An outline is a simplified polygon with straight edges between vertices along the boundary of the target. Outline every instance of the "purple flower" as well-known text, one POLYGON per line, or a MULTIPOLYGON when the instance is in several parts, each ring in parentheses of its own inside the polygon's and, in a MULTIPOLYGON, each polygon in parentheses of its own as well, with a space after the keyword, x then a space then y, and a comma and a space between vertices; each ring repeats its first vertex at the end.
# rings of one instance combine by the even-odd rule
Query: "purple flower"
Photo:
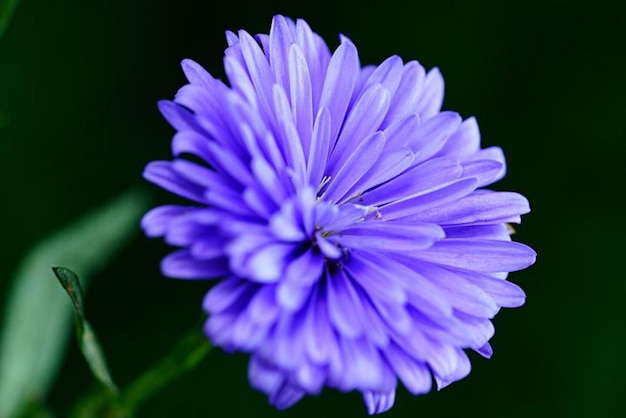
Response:
POLYGON ((393 406, 398 379, 413 395, 429 392, 433 376, 439 389, 466 376, 471 368, 465 348, 491 357, 492 319, 501 307, 516 307, 525 303, 524 291, 506 279, 508 273, 532 265, 536 254, 527 246, 511 241, 506 223, 517 223, 530 206, 521 194, 481 189, 503 177, 506 165, 500 147, 481 149, 479 130, 475 118, 463 120, 456 112, 441 112, 444 82, 437 68, 427 72, 416 60, 406 63, 394 55, 378 66, 361 66, 355 45, 344 36, 334 52, 303 22, 275 16, 269 35, 228 32, 224 62, 228 84, 214 78, 193 61, 184 60, 182 66, 189 83, 181 88, 173 101, 159 102, 160 110, 177 132, 172 140, 173 161, 155 161, 146 166, 144 178, 192 202, 188 205, 170 205, 154 208, 141 221, 147 236, 163 236, 167 243, 180 248, 161 261, 164 275, 184 279, 217 279, 202 303, 209 316, 204 330, 212 342, 225 350, 250 352, 249 377, 252 386, 268 394, 271 404, 286 409, 307 394, 318 394, 325 385, 343 391, 361 391, 370 414, 384 412, 393 406))

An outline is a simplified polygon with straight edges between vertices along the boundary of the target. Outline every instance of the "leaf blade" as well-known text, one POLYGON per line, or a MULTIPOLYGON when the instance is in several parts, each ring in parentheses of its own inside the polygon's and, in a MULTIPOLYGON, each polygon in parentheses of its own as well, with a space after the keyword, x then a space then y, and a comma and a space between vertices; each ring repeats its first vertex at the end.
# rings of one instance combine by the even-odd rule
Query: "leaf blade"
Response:
POLYGON ((71 305, 67 303, 67 295, 50 276, 49 270, 52 265, 71 265, 81 273, 85 284, 138 230, 139 217, 149 208, 149 200, 143 191, 134 189, 124 193, 105 205, 91 212, 42 240, 24 257, 13 278, 13 285, 9 291, 4 310, 3 325, 0 329, 0 416, 13 417, 24 403, 35 402, 44 398, 55 376, 66 345, 70 329, 72 312, 71 305))

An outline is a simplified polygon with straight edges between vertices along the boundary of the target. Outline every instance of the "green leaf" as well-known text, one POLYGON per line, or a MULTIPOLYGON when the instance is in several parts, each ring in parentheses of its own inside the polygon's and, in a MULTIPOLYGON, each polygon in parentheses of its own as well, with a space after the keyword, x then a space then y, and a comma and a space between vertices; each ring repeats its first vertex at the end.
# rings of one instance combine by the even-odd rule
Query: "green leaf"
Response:
POLYGON ((0 0, 0 38, 1 38, 8 25, 19 2, 19 0, 0 0))
POLYGON ((6 304, 4 314, 4 325, 0 330, 0 417, 13 417, 25 403, 39 402, 44 399, 60 365, 70 330, 72 318, 72 309, 63 290, 50 276, 50 267, 57 265, 70 265, 81 274, 85 286, 89 278, 100 269, 125 245, 138 229, 138 221, 149 205, 147 197, 139 190, 131 190, 118 197, 111 202, 78 220, 40 242, 27 254, 18 268, 6 304))
POLYGON ((86 319, 84 311, 83 294, 78 276, 72 271, 63 267, 53 267, 53 271, 70 298, 74 309, 77 339, 82 352, 93 374, 109 391, 112 395, 117 396, 118 390, 112 379, 106 363, 103 351, 90 324, 86 319))

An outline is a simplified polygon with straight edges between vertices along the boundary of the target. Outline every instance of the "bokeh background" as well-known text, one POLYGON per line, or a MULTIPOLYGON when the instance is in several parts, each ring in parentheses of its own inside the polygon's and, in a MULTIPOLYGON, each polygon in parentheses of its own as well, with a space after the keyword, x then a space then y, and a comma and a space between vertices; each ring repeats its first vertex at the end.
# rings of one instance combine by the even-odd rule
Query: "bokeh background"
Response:
MULTIPOLYGON (((626 346, 623 203, 626 192, 626 3, 617 0, 487 1, 326 1, 56 0, 22 0, 0 44, 0 169, 2 229, 0 291, 3 301, 20 258, 36 241, 134 185, 145 185, 155 204, 168 202, 168 195, 142 182, 141 170, 148 161, 168 158, 172 130, 156 111, 156 100, 171 97, 185 81, 178 63, 185 57, 193 58, 215 75, 223 77, 224 29, 267 32, 273 13, 305 18, 334 49, 342 32, 357 44, 363 63, 378 63, 391 54, 418 60, 428 68, 439 66, 447 83, 444 107, 478 119, 485 146, 502 145, 508 158, 509 173, 495 188, 522 192, 530 199, 533 212, 525 217, 514 238, 533 246, 539 254, 536 266, 510 276, 528 292, 524 308, 502 311, 495 320, 494 355, 490 361, 472 355, 473 370, 469 377, 440 392, 414 398, 401 388, 395 407, 386 417, 528 417, 626 417, 623 400, 626 346)), ((203 315, 199 306, 207 284, 162 278, 157 262, 168 250, 163 242, 144 239, 137 228, 137 235, 91 283, 87 296, 87 314, 103 342, 114 378, 123 386, 166 352, 203 315)), ((277 412, 247 384, 245 355, 225 355, 216 349, 200 367, 175 382, 141 408, 139 417, 274 417, 365 416, 360 396, 327 390, 320 396, 307 398, 288 411, 277 412)), ((61 417, 91 382, 90 374, 73 340, 47 403, 61 417)))

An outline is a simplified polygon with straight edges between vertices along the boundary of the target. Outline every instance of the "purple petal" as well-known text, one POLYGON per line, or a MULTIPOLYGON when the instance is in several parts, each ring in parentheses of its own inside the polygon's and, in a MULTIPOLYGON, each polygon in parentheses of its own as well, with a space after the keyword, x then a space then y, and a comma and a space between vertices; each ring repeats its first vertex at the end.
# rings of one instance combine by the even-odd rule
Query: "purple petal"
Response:
POLYGON ((222 258, 207 260, 199 260, 194 258, 188 249, 183 250, 179 250, 170 254, 163 259, 161 263, 161 270, 164 275, 172 278, 191 279, 212 279, 227 275, 229 272, 227 259, 222 258))
MULTIPOLYGON (((388 345, 390 341, 390 330, 382 318, 377 309, 370 301, 372 298, 379 297, 383 300, 390 299, 395 299, 392 303, 396 303, 395 300, 398 297, 392 294, 390 298, 387 295, 383 296, 376 294, 372 288, 366 289, 364 284, 359 281, 359 285, 364 286, 363 293, 367 293, 367 297, 363 296, 362 299, 362 305, 365 315, 363 320, 367 325, 368 332, 367 337, 374 345, 384 350, 388 345)), ((389 293, 393 293, 393 291, 386 291, 389 293)), ((355 278, 352 279, 356 282, 355 278)))
POLYGON ((526 198, 518 193, 508 192, 495 192, 491 193, 474 193, 449 204, 440 206, 432 209, 415 214, 411 219, 437 223, 443 225, 478 225, 499 222, 504 219, 509 219, 530 212, 529 204, 526 198))
POLYGON ((296 22, 296 34, 297 44, 301 47, 309 68, 311 81, 313 105, 313 109, 318 109, 326 74, 327 67, 331 58, 331 54, 326 44, 320 36, 314 33, 304 20, 298 19, 296 22))
POLYGON ((325 77, 319 105, 319 108, 327 108, 330 116, 332 115, 331 121, 330 138, 336 138, 340 128, 343 123, 346 110, 359 73, 359 61, 356 47, 350 42, 343 42, 337 49, 332 56, 328 65, 325 77))
POLYGON ((456 310, 479 317, 491 318, 498 312, 499 307, 492 298, 479 287, 468 281, 463 280, 453 273, 447 270, 424 262, 420 267, 420 272, 439 288, 445 294, 448 301, 456 310))
POLYGON ((148 164, 145 168, 143 174, 144 178, 152 183, 156 184, 164 189, 183 197, 199 203, 206 202, 203 196, 204 188, 197 184, 183 178, 174 171, 170 162, 164 161, 155 161, 148 164))
POLYGON ((278 244, 269 244, 250 255, 246 263, 246 269, 250 279, 256 281, 264 283, 269 283, 278 281, 282 274, 286 266, 286 260, 294 249, 292 245, 278 244))
POLYGON ((285 309, 286 311, 293 312, 300 310, 307 300, 312 290, 311 286, 302 286, 288 282, 281 282, 277 289, 277 299, 280 307, 285 309))
POLYGON ((171 221, 177 217, 195 209, 192 207, 176 205, 164 205, 152 209, 144 215, 141 221, 141 226, 145 233, 149 237, 158 237, 164 235, 171 221))
POLYGON ((184 153, 192 154, 202 159, 208 163, 213 161, 210 151, 208 147, 209 140, 198 132, 191 130, 184 130, 176 133, 172 141, 172 154, 177 157, 184 153))
POLYGON ((224 237, 214 232, 211 234, 200 238, 190 246, 190 250, 193 257, 200 259, 208 259, 220 257, 225 255, 225 241, 224 237))
POLYGON ((300 185, 304 179, 305 159, 301 140, 294 122, 294 118, 291 112, 291 107, 287 97, 283 88, 276 84, 273 87, 273 95, 277 125, 277 135, 283 151, 287 165, 293 170, 300 185))
POLYGON ((395 402, 395 395, 396 393, 394 389, 393 391, 387 393, 383 393, 368 391, 363 392, 363 396, 367 409, 369 415, 381 414, 387 411, 392 408, 395 402))
POLYGON ((371 168, 347 194, 350 196, 359 195, 369 189, 380 185, 398 176, 407 170, 413 163, 416 155, 408 148, 403 148, 398 151, 388 152, 383 151, 380 157, 371 168))
POLYGON ((327 239, 321 236, 319 232, 316 235, 316 243, 323 255, 332 260, 340 259, 344 255, 341 249, 333 243, 327 239))
POLYGON ((194 61, 190 59, 182 59, 181 66, 185 75, 190 83, 197 85, 206 89, 210 89, 211 87, 216 81, 203 67, 194 61))
POLYGON ((322 179, 325 170, 328 153, 330 149, 331 135, 331 118, 327 108, 322 107, 318 113, 314 125, 312 134, 308 161, 307 164, 307 176, 310 186, 318 187, 322 179))
POLYGON ((381 84, 386 89, 390 96, 394 95, 401 81, 403 74, 403 63, 400 57, 395 55, 388 58, 375 68, 375 69, 368 78, 362 90, 364 91, 376 84, 381 84))
POLYGON ((234 346, 239 350, 250 351, 258 349, 260 345, 264 343, 269 332, 270 327, 265 324, 261 324, 257 321, 253 321, 249 314, 247 312, 243 314, 239 314, 237 318, 231 326, 230 334, 228 340, 228 344, 234 346))
POLYGON ((235 91, 250 104, 258 108, 258 102, 254 85, 241 59, 236 58, 233 56, 226 55, 224 58, 224 69, 230 83, 234 91, 235 91))
POLYGON ((249 206, 241 203, 243 203, 241 194, 228 187, 228 186, 222 183, 215 183, 214 185, 206 190, 204 194, 205 200, 206 203, 227 213, 233 214, 245 218, 255 218, 256 216, 254 212, 250 210, 249 206))
POLYGON ((481 140, 479 128, 476 120, 474 117, 470 117, 462 123, 456 131, 449 138, 443 148, 439 151, 437 155, 451 158, 466 159, 474 155, 480 148, 480 140, 481 140))
POLYGON ((250 320, 256 324, 265 325, 271 325, 276 321, 280 313, 280 309, 276 301, 275 295, 276 291, 276 287, 271 285, 267 285, 259 288, 255 294, 251 298, 247 306, 246 315, 250 320))
MULTIPOLYGON (((165 235, 165 242, 174 246, 181 246, 185 247, 190 245, 199 240, 216 235, 218 231, 212 226, 197 223, 193 217, 184 215, 176 218, 170 224, 165 235)), ((218 241, 223 241, 219 236, 218 241)))
POLYGON ((385 357, 408 391, 414 395, 417 395, 429 392, 432 385, 432 380, 430 370, 426 364, 419 362, 408 355, 395 344, 391 344, 384 352, 385 357))
POLYGON ((463 177, 475 177, 478 181, 478 187, 482 187, 490 184, 502 177, 501 174, 505 168, 501 162, 493 160, 474 160, 463 163, 463 177))
POLYGON ((305 392, 295 386, 286 382, 281 385, 274 391, 270 395, 270 403, 278 409, 286 409, 292 406, 300 400, 305 394, 305 392))
POLYGON ((365 338, 358 339, 342 338, 340 344, 345 367, 345 371, 340 384, 342 390, 349 390, 355 388, 362 390, 370 390, 381 391, 388 390, 384 369, 388 367, 381 357, 379 351, 365 338))
POLYGON ((318 289, 316 289, 306 310, 303 325, 303 334, 305 350, 309 359, 316 364, 327 364, 333 353, 338 350, 336 336, 333 330, 329 317, 326 293, 318 289))
POLYGON ((384 120, 380 127, 385 128, 398 121, 408 114, 414 114, 418 112, 417 108, 417 104, 420 98, 425 79, 425 72, 423 67, 416 61, 411 61, 404 66, 401 80, 395 94, 392 99, 390 107, 384 120))
POLYGON ((256 41, 245 31, 238 31, 241 49, 246 66, 251 78, 263 109, 269 117, 272 113, 273 106, 272 99, 271 87, 276 81, 274 75, 266 58, 256 41))
POLYGON ((284 241, 291 242, 300 242, 306 240, 307 237, 298 223, 295 210, 295 206, 293 201, 289 201, 283 205, 279 212, 270 217, 269 222, 269 226, 274 235, 284 241))
POLYGON ((365 264, 380 277, 391 277, 408 293, 409 301, 421 310, 435 317, 447 317, 452 315, 452 308, 439 288, 438 288, 426 278, 418 273, 417 269, 409 267, 404 259, 400 258, 400 262, 391 258, 383 252, 377 252, 373 251, 365 252, 359 252, 353 251, 353 257, 358 259, 365 264))
POLYGON ((466 281, 470 282, 479 287, 493 298, 496 303, 500 306, 509 308, 513 308, 521 306, 525 303, 525 293, 520 287, 513 283, 503 279, 496 278, 481 274, 464 270, 455 270, 454 274, 466 281))
POLYGON ((417 194, 404 200, 390 203, 380 209, 383 219, 390 220, 403 218, 410 220, 419 213, 444 204, 455 201, 471 193, 476 188, 477 182, 473 177, 468 179, 462 179, 451 182, 417 194))
POLYGON ((409 148, 408 146, 412 136, 421 124, 421 120, 419 116, 420 115, 412 114, 404 117, 387 126, 382 130, 388 138, 387 143, 386 151, 391 150, 397 150, 405 148, 409 148))
POLYGON ((245 186, 255 185, 257 182, 251 174, 249 169, 238 156, 229 150, 213 142, 208 142, 207 147, 211 155, 211 162, 215 169, 220 172, 245 186))
POLYGON ((446 237, 451 238, 462 238, 467 239, 472 238, 498 240, 510 241, 510 232, 506 224, 502 223, 497 224, 479 225, 444 226, 446 237))
POLYGON ((284 283, 292 283, 299 286, 311 286, 321 279, 324 273, 324 259, 321 254, 308 250, 294 260, 290 262, 285 272, 284 283))
POLYGON ((453 267, 481 272, 487 272, 518 271, 535 263, 536 253, 526 245, 515 242, 507 242, 488 240, 445 239, 436 243, 429 249, 423 251, 416 255, 420 259, 445 266, 453 267))
POLYGON ((495 331, 493 324, 489 318, 479 317, 461 312, 455 312, 455 316, 462 321, 463 326, 468 333, 472 338, 470 348, 477 349, 484 346, 494 335, 495 331))
POLYGON ((505 176, 506 172, 506 161, 502 149, 498 147, 491 147, 477 151, 472 160, 486 160, 497 161, 501 164, 501 168, 498 173, 494 173, 490 178, 485 178, 485 185, 493 183, 499 180, 505 176))
POLYGON ((248 377, 251 385, 258 390, 267 393, 271 393, 277 389, 285 380, 284 374, 279 370, 261 359, 257 355, 252 355, 250 358, 248 368, 248 377))
POLYGON ((273 336, 265 343, 260 352, 278 366, 283 369, 292 372, 296 370, 299 365, 306 360, 306 358, 303 334, 303 324, 304 316, 296 313, 295 315, 280 315, 273 329, 273 336))
POLYGON ((239 43, 239 39, 237 35, 233 32, 229 30, 226 30, 225 33, 227 44, 230 47, 239 43))
POLYGON ((217 140, 221 140, 224 135, 223 127, 223 115, 224 111, 223 104, 219 101, 228 90, 223 84, 217 82, 208 90, 196 84, 188 84, 179 89, 175 97, 175 102, 182 106, 180 112, 187 112, 191 111, 194 116, 190 125, 200 132, 209 134, 209 136, 217 140))
POLYGON ((426 160, 436 154, 444 145, 448 138, 458 127, 461 123, 462 119, 457 113, 451 112, 441 112, 429 119, 422 118, 422 122, 409 138, 407 145, 410 148, 416 153, 416 164, 426 160))
POLYGON ((285 187, 267 161, 261 158, 253 158, 251 166, 252 172, 256 177, 256 184, 262 187, 266 195, 274 201, 279 207, 286 199, 285 187))
POLYGON ((187 130, 196 130, 198 127, 196 122, 195 122, 193 114, 187 110, 173 102, 168 100, 162 100, 158 102, 158 107, 161 113, 170 124, 173 127, 178 131, 187 130))
POLYGON ((295 44, 289 48, 289 86, 290 100, 292 112, 295 117, 295 121, 299 135, 301 139, 305 158, 309 157, 309 151, 311 143, 311 138, 313 126, 313 105, 311 80, 307 63, 303 51, 295 44))
POLYGON ((446 387, 452 383, 462 379, 470 373, 471 369, 471 364, 466 354, 462 350, 458 349, 456 351, 457 357, 456 366, 454 370, 449 374, 444 376, 440 376, 435 373, 434 377, 437 384, 437 390, 440 390, 446 387))
POLYGON ((328 290, 327 290, 329 317, 336 331, 346 338, 354 338, 363 334, 364 330, 362 321, 363 315, 360 298, 357 292, 344 272, 340 268, 333 276, 328 278, 328 290))
POLYGON ((195 163, 186 160, 178 159, 171 162, 171 168, 181 177, 200 186, 206 187, 210 187, 216 184, 225 183, 231 187, 235 186, 235 183, 228 183, 228 179, 225 179, 213 170, 195 163))
POLYGON ((490 359, 491 358, 493 354, 493 350, 490 344, 488 343, 487 343, 475 350, 478 353, 482 356, 488 359, 490 359))
POLYGON ((435 188, 442 185, 459 178, 462 173, 462 168, 457 160, 442 158, 429 160, 406 171, 399 176, 378 187, 363 194, 362 198, 366 203, 371 204, 379 205, 384 203, 391 202, 416 195, 420 192, 435 188))
POLYGON ((275 75, 275 80, 289 93, 289 84, 288 80, 289 66, 288 62, 289 50, 290 45, 294 42, 294 34, 289 26, 285 17, 276 14, 272 21, 269 38, 269 51, 270 63, 275 75))
POLYGON ((400 334, 406 334, 410 331, 411 325, 411 319, 405 307, 405 306, 394 303, 390 303, 382 299, 371 299, 372 304, 380 316, 386 323, 389 328, 400 334))
POLYGON ((202 304, 204 311, 213 315, 220 313, 225 311, 238 301, 242 299, 247 301, 254 292, 254 286, 247 282, 233 277, 229 277, 215 284, 205 296, 202 304))
POLYGON ((361 146, 364 138, 369 137, 376 131, 383 119, 389 105, 389 94, 382 85, 376 84, 365 91, 359 98, 347 117, 335 146, 329 160, 328 174, 332 176, 336 175, 337 177, 355 149, 361 146))
POLYGON ((274 212, 277 208, 276 204, 268 198, 266 194, 257 188, 248 188, 243 191, 242 198, 243 200, 252 211, 258 215, 263 218, 270 218, 274 212))
POLYGON ((444 238, 445 234, 442 228, 435 224, 421 223, 385 222, 370 221, 346 228, 341 233, 339 241, 342 245, 348 248, 366 248, 393 251, 412 251, 424 249, 429 247, 439 240, 444 238))
POLYGON ((324 260, 321 254, 316 254, 311 251, 306 251, 299 257, 290 263, 285 271, 283 279, 278 287, 277 299, 281 306, 290 311, 295 311, 301 308, 304 303, 311 292, 312 285, 323 278, 324 270, 324 260))
POLYGON ((325 200, 332 202, 340 202, 348 196, 344 195, 365 175, 379 158, 385 145, 386 138, 382 132, 377 132, 362 141, 351 154, 333 178, 331 178, 323 195, 325 200))
POLYGON ((419 101, 417 105, 416 112, 420 114, 424 120, 433 116, 440 111, 443 102, 444 92, 444 81, 438 68, 432 68, 425 77, 424 87, 419 101))
POLYGON ((387 272, 382 271, 370 261, 358 254, 354 254, 349 263, 345 264, 345 268, 354 282, 359 284, 368 295, 370 299, 376 299, 398 304, 403 305, 407 299, 406 293, 400 284, 395 281, 393 277, 387 272))
POLYGON ((326 372, 325 368, 316 365, 309 361, 303 361, 295 372, 293 377, 296 381, 298 386, 305 390, 308 394, 317 394, 321 392, 326 379, 326 372))

